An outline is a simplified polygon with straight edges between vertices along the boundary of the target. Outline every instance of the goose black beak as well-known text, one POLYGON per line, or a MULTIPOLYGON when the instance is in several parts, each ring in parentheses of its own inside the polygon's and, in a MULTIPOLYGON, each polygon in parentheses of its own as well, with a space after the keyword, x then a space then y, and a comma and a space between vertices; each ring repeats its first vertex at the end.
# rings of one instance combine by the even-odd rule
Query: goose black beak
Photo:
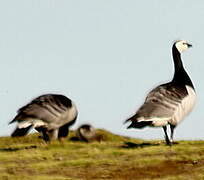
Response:
POLYGON ((192 47, 192 44, 188 44, 187 42, 187 45, 189 48, 192 47))

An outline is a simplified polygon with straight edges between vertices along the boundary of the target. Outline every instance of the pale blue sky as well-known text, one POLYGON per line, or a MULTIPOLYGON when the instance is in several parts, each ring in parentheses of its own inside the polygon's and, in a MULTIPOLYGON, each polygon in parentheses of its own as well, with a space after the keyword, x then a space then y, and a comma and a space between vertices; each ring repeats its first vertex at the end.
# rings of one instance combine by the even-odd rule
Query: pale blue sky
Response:
POLYGON ((203 57, 204 49, 204 1, 200 0, 195 1, 191 0, 166 0, 145 0, 141 1, 131 0, 40 0, 8 0, 0 2, 0 105, 1 109, 0 118, 0 135, 10 135, 15 125, 8 126, 8 122, 15 116, 18 108, 27 103, 33 98, 45 93, 61 93, 71 98, 77 105, 79 112, 79 117, 73 129, 86 122, 91 123, 96 127, 108 129, 112 132, 145 139, 163 139, 163 133, 162 129, 147 128, 142 130, 126 130, 126 125, 123 125, 123 121, 137 110, 143 102, 147 92, 160 83, 170 80, 173 74, 171 47, 174 40, 184 39, 193 44, 193 48, 184 53, 182 57, 186 68, 195 86, 198 95, 196 107, 190 115, 176 128, 175 139, 204 139, 204 133, 204 84, 203 79, 204 61, 203 57))

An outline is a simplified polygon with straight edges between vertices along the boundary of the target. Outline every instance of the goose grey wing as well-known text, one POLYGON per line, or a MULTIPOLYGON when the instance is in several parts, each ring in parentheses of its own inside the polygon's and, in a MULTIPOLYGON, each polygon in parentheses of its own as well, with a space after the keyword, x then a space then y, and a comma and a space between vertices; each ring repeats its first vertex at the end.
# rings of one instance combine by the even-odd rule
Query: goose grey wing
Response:
POLYGON ((138 121, 138 118, 143 118, 144 120, 148 120, 154 118, 170 118, 174 115, 175 110, 181 102, 186 96, 187 95, 187 91, 185 87, 176 86, 169 83, 158 86, 154 89, 148 94, 144 103, 139 109, 136 113, 131 119, 132 120, 138 121))
POLYGON ((31 118, 40 119, 44 121, 49 123, 54 121, 58 121, 58 120, 62 114, 64 114, 67 110, 68 108, 72 106, 72 104, 71 100, 66 97, 62 95, 58 95, 48 94, 49 95, 44 95, 37 98, 33 100, 28 104, 18 110, 18 114, 17 115, 11 123, 15 121, 18 121, 25 120, 25 118, 31 118))

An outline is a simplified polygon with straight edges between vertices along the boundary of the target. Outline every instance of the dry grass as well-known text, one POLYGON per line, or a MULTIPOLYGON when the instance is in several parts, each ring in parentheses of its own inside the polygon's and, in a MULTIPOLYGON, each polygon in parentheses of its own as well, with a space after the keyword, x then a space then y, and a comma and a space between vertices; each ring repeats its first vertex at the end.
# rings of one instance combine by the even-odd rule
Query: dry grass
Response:
MULTIPOLYGON (((167 179, 171 180, 178 179, 204 179, 204 141, 181 141, 177 144, 171 147, 167 146, 159 141, 145 141, 114 135, 109 132, 102 130, 98 130, 98 134, 100 135, 101 142, 84 143, 76 141, 76 142, 67 140, 62 144, 57 141, 49 145, 44 144, 42 140, 35 134, 22 138, 0 137, 0 179, 5 180, 9 179, 22 180, 70 180, 111 179, 118 180, 122 179, 126 180, 143 179, 167 179)), ((74 136, 72 132, 70 136, 74 136)))

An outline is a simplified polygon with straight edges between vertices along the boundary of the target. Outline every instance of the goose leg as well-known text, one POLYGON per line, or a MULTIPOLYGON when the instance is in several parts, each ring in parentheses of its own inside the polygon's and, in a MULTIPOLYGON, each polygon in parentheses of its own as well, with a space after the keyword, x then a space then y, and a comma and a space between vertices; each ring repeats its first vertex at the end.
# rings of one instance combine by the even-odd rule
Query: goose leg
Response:
POLYGON ((167 131, 167 127, 165 126, 163 126, 163 131, 164 129, 166 143, 167 145, 171 145, 171 143, 168 136, 167 131))
POLYGON ((174 125, 170 125, 171 133, 171 143, 173 143, 173 138, 175 126, 174 125))
POLYGON ((46 143, 49 143, 50 142, 50 138, 48 134, 45 129, 43 131, 42 129, 43 138, 46 143))
POLYGON ((35 129, 42 134, 43 138, 43 140, 47 143, 49 143, 50 139, 49 134, 48 134, 46 129, 43 127, 39 127, 35 128, 35 129))
POLYGON ((68 136, 69 132, 69 126, 70 125, 66 124, 65 125, 60 127, 58 131, 58 138, 59 140, 68 136))
POLYGON ((48 131, 49 139, 52 140, 56 140, 58 136, 58 129, 56 129, 48 131))

